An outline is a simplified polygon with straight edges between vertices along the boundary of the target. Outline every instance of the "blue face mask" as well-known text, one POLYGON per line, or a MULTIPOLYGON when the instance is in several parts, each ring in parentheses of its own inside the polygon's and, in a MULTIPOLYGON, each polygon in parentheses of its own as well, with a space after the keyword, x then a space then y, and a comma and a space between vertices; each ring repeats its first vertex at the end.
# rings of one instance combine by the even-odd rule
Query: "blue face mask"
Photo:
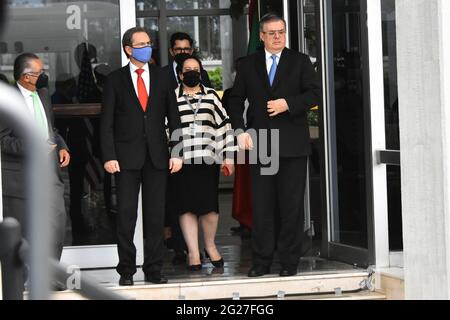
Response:
POLYGON ((152 47, 144 47, 140 48, 133 48, 132 53, 132 57, 137 60, 143 63, 146 63, 150 61, 152 56, 152 47))

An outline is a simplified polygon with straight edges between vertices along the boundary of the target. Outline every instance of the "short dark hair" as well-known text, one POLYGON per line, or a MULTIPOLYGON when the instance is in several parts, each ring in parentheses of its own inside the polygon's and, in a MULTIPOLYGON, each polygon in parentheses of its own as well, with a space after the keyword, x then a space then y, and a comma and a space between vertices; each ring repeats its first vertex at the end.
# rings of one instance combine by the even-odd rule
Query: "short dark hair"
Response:
POLYGON ((174 48, 176 40, 177 41, 188 40, 190 44, 191 48, 193 45, 193 40, 190 35, 184 32, 177 32, 171 35, 170 42, 171 48, 174 48))
POLYGON ((260 20, 260 32, 263 32, 264 28, 264 26, 266 23, 273 22, 282 21, 286 27, 287 24, 286 23, 285 19, 279 15, 275 13, 266 13, 260 20))
POLYGON ((182 73, 182 70, 186 61, 192 59, 197 61, 199 65, 200 69, 200 73, 203 69, 202 63, 201 61, 198 57, 191 55, 186 55, 186 56, 179 64, 178 63, 176 68, 177 76, 182 73))
POLYGON ((144 28, 140 27, 134 27, 132 28, 127 30, 124 34, 122 40, 122 46, 125 53, 127 57, 129 57, 128 53, 125 51, 125 47, 128 46, 132 47, 132 41, 134 34, 144 32, 142 33, 146 33, 151 39, 151 36, 149 32, 144 28))
POLYGON ((33 60, 39 60, 39 57, 33 53, 23 53, 16 58, 14 64, 14 72, 13 70, 15 80, 18 81, 23 74, 26 69, 31 67, 29 63, 33 60))

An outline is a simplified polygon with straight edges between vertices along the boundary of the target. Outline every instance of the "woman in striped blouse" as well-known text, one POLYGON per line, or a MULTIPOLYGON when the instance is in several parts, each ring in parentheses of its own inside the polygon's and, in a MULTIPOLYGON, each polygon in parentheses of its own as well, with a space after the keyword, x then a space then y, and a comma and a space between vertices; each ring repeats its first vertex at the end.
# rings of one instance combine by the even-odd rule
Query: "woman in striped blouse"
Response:
POLYGON ((176 205, 181 228, 188 250, 188 267, 192 272, 202 269, 199 250, 198 237, 199 223, 203 231, 206 256, 215 267, 222 267, 224 263, 215 243, 215 237, 219 220, 218 195, 218 189, 220 170, 226 175, 233 175, 234 168, 233 159, 237 148, 228 116, 215 90, 201 86, 201 61, 195 57, 190 57, 178 65, 176 69, 182 84, 175 91, 177 98, 179 112, 182 124, 184 165, 182 170, 171 177, 171 190, 175 193, 169 196, 176 205))

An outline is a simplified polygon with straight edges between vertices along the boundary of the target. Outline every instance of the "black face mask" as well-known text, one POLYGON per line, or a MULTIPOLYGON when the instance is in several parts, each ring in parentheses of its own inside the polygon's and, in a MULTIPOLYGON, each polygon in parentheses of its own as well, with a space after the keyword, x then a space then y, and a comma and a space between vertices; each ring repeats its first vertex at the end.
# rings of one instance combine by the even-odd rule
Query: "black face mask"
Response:
POLYGON ((183 83, 188 87, 192 88, 197 86, 201 81, 200 76, 200 72, 194 71, 195 70, 191 71, 190 71, 183 73, 183 83))
POLYGON ((191 57, 191 55, 186 53, 180 53, 174 56, 174 60, 177 64, 178 65, 182 64, 187 58, 191 57))
POLYGON ((48 83, 49 79, 47 75, 43 73, 38 77, 36 84, 35 85, 38 90, 43 88, 48 87, 48 83))

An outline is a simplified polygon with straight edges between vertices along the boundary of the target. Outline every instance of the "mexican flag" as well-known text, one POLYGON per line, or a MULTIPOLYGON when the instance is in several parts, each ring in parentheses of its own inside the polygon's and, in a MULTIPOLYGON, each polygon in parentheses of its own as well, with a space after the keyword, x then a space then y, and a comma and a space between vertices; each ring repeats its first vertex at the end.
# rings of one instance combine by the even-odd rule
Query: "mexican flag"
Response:
POLYGON ((261 16, 262 18, 261 11, 261 2, 263 1, 257 0, 250 0, 249 9, 249 28, 250 34, 247 54, 251 54, 257 51, 258 48, 262 47, 262 43, 259 36, 259 23, 261 16))

